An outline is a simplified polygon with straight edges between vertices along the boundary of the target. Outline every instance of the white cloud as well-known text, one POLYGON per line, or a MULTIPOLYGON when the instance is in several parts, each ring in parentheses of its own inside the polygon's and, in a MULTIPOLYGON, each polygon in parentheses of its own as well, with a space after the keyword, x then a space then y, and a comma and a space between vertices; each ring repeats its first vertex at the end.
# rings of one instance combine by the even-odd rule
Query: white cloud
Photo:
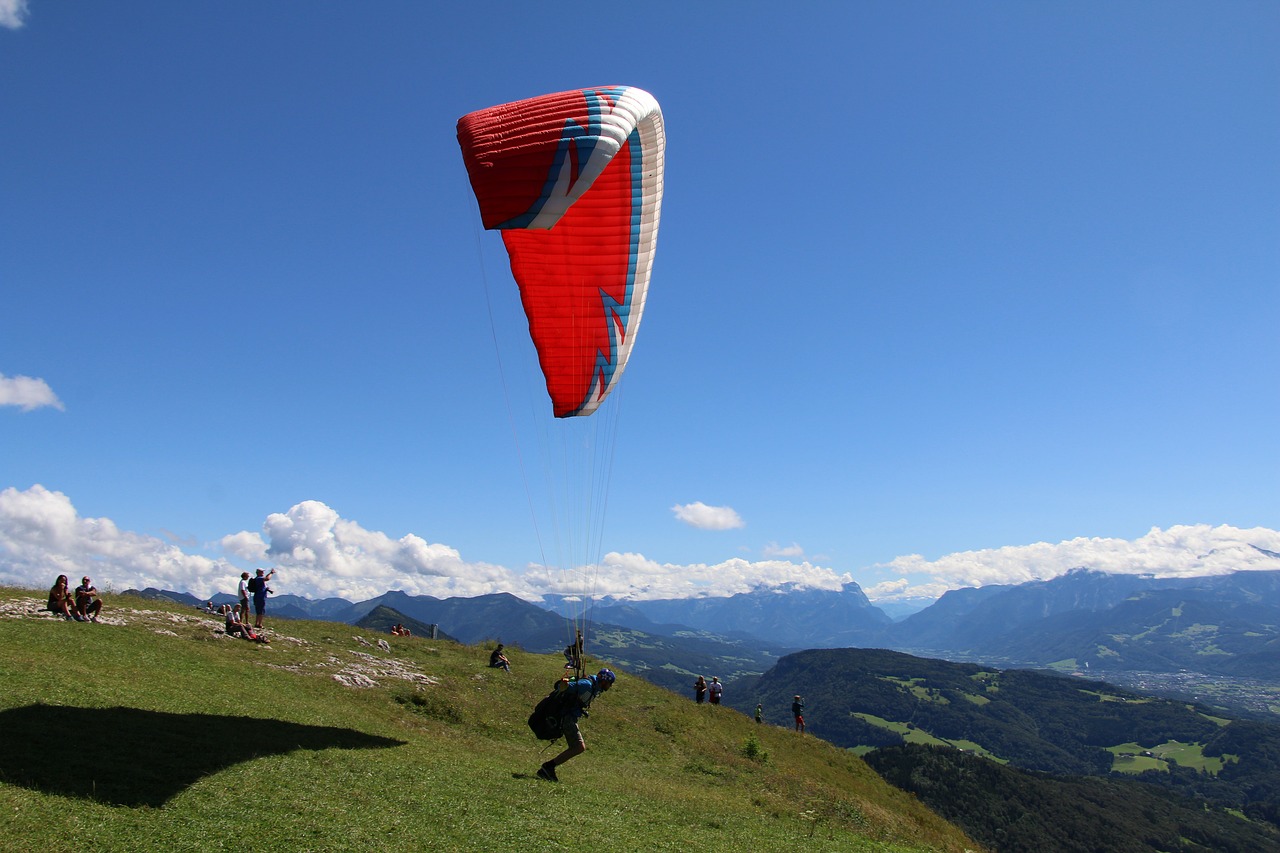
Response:
POLYGON ((862 589, 870 600, 901 598, 911 586, 910 580, 904 578, 886 581, 862 589))
POLYGON ((247 531, 242 531, 238 533, 225 536, 220 540, 220 544, 224 551, 243 560, 254 562, 265 562, 267 558, 267 545, 260 534, 247 531))
MULTIPOLYGON (((260 532, 243 531, 225 536, 207 549, 216 556, 190 553, 173 540, 121 530, 108 518, 81 518, 67 495, 36 485, 22 492, 15 488, 0 489, 0 584, 46 589, 58 574, 91 575, 102 589, 157 587, 190 592, 200 597, 233 590, 240 571, 251 566, 272 565, 280 569, 272 589, 315 599, 332 596, 362 601, 392 589, 439 598, 505 592, 533 601, 546 593, 644 599, 724 596, 787 585, 836 591, 853 578, 807 560, 731 558, 717 563, 679 564, 655 562, 637 553, 608 553, 597 566, 562 569, 533 566, 519 573, 498 565, 465 560, 455 548, 410 534, 397 538, 365 528, 318 501, 305 501, 266 518, 260 532)), ((951 588, 1052 578, 1079 566, 1115 573, 1148 573, 1160 576, 1195 576, 1280 568, 1280 532, 1266 528, 1242 529, 1225 526, 1194 525, 1155 529, 1135 540, 1092 538, 956 553, 932 561, 913 554, 876 567, 892 577, 865 589, 873 601, 938 596, 951 588)))
POLYGON ((794 558, 803 557, 804 553, 804 549, 797 543, 793 543, 788 546, 781 546, 774 542, 769 542, 762 550, 763 555, 767 557, 783 557, 794 558))
POLYGON ((0 0, 0 27, 17 29, 23 26, 27 12, 27 0, 0 0))
POLYGON ((701 502, 696 502, 688 504, 672 506, 672 511, 678 520, 696 528, 708 530, 724 530, 741 528, 746 525, 736 511, 729 507, 719 507, 709 506, 701 502))
POLYGON ((714 564, 683 564, 657 563, 640 554, 611 552, 605 556, 599 565, 583 572, 563 573, 562 577, 537 581, 538 588, 547 592, 567 594, 580 593, 584 587, 594 591, 594 595, 642 600, 696 597, 722 597, 785 584, 792 584, 807 588, 837 590, 852 579, 848 574, 838 575, 830 569, 804 562, 798 563, 782 560, 751 561, 733 558, 714 564))
POLYGON ((250 565, 273 565, 279 570, 272 589, 313 598, 336 596, 354 600, 369 599, 391 589, 443 598, 507 592, 532 601, 547 593, 609 595, 644 599, 695 596, 724 596, 788 583, 810 588, 838 589, 851 578, 809 563, 780 560, 751 561, 735 558, 713 564, 659 564, 639 554, 609 553, 597 566, 562 569, 531 566, 521 574, 493 564, 465 561, 456 549, 409 534, 397 539, 345 519, 321 501, 303 501, 285 512, 268 515, 261 532, 243 531, 222 537, 216 547, 224 556, 220 558, 191 554, 160 538, 119 530, 110 519, 81 518, 67 496, 37 485, 23 492, 11 487, 0 492, 0 583, 39 588, 50 586, 56 574, 92 574, 100 587, 114 589, 154 587, 190 592, 200 597, 231 591, 241 570, 250 565))
POLYGON ((1239 570, 1280 570, 1280 544, 1280 532, 1265 528, 1242 529, 1224 525, 1201 525, 1176 525, 1165 530, 1154 528, 1136 540, 1082 537, 1053 544, 1043 542, 1025 545, 953 553, 931 561, 919 555, 902 556, 875 568, 902 576, 898 580, 872 586, 866 591, 872 599, 939 595, 949 589, 997 584, 1013 584, 1054 578, 1078 567, 1118 574, 1151 574, 1158 577, 1186 577, 1220 575, 1239 570))
POLYGON ((48 405, 63 411, 63 404, 44 380, 25 376, 7 377, 0 373, 0 406, 16 406, 25 411, 29 411, 48 405))
POLYGON ((201 592, 216 589, 218 583, 236 569, 224 561, 187 553, 157 538, 120 530, 109 518, 81 518, 66 495, 37 485, 23 492, 11 487, 0 491, 0 583, 28 587, 50 587, 58 574, 65 574, 75 580, 88 573, 100 588, 118 590, 130 587, 166 587, 201 592))
POLYGON ((263 526, 265 536, 246 531, 226 536, 218 544, 226 557, 216 558, 187 552, 161 538, 121 530, 108 518, 81 518, 67 495, 36 485, 24 492, 11 487, 0 491, 0 584, 47 589, 59 573, 75 578, 89 573, 100 588, 115 590, 152 587, 190 592, 202 598, 218 592, 232 592, 243 566, 232 560, 277 566, 280 570, 272 589, 313 598, 339 596, 354 600, 371 598, 391 589, 440 597, 476 595, 503 591, 536 600, 538 593, 520 577, 499 566, 463 561, 454 549, 410 535, 397 540, 342 519, 326 505, 312 500, 297 505, 286 513, 270 515, 263 526))
POLYGON ((432 544, 412 533, 396 540, 382 532, 368 530, 318 501, 303 501, 284 513, 273 513, 265 520, 262 537, 245 531, 222 539, 223 548, 242 557, 260 555, 279 569, 273 589, 315 597, 335 596, 355 600, 370 599, 390 589, 400 589, 411 595, 430 595, 435 597, 472 596, 504 591, 531 600, 539 596, 522 577, 499 565, 464 561, 456 549, 442 544, 432 544))

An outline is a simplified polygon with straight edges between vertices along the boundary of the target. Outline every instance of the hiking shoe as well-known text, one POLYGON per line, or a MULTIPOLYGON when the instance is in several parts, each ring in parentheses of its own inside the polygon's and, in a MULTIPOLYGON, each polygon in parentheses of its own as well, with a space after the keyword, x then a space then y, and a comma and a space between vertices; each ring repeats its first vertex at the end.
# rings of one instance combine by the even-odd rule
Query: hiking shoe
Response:
POLYGON ((541 765, 536 775, 540 778, 552 782, 558 782, 554 767, 549 762, 541 765))

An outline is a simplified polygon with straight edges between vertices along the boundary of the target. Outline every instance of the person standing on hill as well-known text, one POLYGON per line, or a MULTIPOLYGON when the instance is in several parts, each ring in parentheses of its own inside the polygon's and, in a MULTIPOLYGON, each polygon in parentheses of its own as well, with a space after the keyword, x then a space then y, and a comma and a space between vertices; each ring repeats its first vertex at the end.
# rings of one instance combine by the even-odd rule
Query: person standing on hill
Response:
POLYGON ((582 659, 584 638, 581 630, 575 630, 575 640, 565 648, 564 655, 566 662, 565 666, 566 670, 573 670, 576 675, 580 675, 582 667, 582 659))
MULTIPOLYGON (((271 591, 266 585, 267 581, 275 574, 275 568, 264 575, 264 569, 256 569, 256 576, 248 582, 247 589, 253 596, 253 604, 255 617, 254 628, 259 630, 261 629, 266 606, 266 596, 271 591)), ((242 611, 242 618, 247 619, 247 611, 242 611)))
POLYGON ((795 730, 803 734, 805 731, 805 722, 803 717, 804 701, 800 695, 795 695, 792 706, 792 711, 795 721, 795 730))
POLYGON ((244 619, 248 618, 250 602, 248 587, 250 576, 248 572, 242 572, 238 586, 238 596, 241 612, 244 619))
POLYGON ((703 676, 699 675, 694 685, 696 704, 702 704, 705 700, 707 689, 707 684, 703 676))
POLYGON ((616 675, 608 668, 600 670, 598 674, 570 680, 564 690, 573 694, 570 705, 561 718, 561 731, 567 742, 566 748, 558 755, 541 765, 536 775, 545 781, 559 782, 555 768, 586 751, 585 740, 579 729, 578 722, 581 718, 589 716, 588 709, 595 697, 608 690, 616 682, 616 675))
POLYGON ((723 691, 723 686, 719 681, 718 677, 713 677, 711 684, 709 686, 709 691, 710 703, 714 705, 720 704, 723 691))

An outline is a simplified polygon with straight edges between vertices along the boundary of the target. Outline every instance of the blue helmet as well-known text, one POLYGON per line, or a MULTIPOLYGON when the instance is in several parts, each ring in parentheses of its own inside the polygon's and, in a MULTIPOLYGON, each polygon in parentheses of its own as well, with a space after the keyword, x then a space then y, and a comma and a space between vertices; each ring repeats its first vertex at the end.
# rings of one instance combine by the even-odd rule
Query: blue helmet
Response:
POLYGON ((611 686, 616 680, 616 674, 610 670, 606 668, 600 670, 596 677, 597 682, 603 686, 611 686))

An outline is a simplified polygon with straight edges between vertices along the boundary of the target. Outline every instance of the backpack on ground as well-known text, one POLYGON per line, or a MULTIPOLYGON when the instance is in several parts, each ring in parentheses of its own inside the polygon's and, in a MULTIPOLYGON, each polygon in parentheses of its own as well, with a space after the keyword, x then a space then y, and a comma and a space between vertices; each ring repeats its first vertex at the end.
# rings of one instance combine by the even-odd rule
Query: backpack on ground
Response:
POLYGON ((559 680, 552 692, 538 702, 529 718, 528 723, 535 736, 541 740, 554 741, 562 736, 562 722, 565 716, 572 708, 577 699, 576 693, 568 689, 569 685, 568 678, 559 680))

